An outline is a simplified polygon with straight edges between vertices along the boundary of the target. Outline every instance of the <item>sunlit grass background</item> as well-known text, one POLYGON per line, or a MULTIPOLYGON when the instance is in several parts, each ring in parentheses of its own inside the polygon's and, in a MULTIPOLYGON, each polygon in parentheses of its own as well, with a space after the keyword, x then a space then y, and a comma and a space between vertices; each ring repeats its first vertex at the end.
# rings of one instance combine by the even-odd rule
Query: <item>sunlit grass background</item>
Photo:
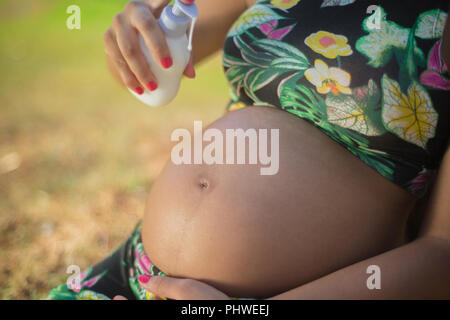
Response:
POLYGON ((67 280, 66 268, 73 263, 83 269, 100 260, 124 240, 142 215, 146 192, 169 157, 171 143, 170 134, 176 128, 192 128, 194 120, 203 120, 205 125, 223 114, 228 92, 218 55, 197 67, 197 80, 184 80, 178 97, 169 106, 158 108, 147 108, 113 80, 106 67, 102 37, 113 16, 122 9, 127 0, 0 0, 0 252, 0 299, 43 299, 51 288, 67 280), (66 8, 74 3, 81 7, 81 30, 67 30, 66 25, 66 8))

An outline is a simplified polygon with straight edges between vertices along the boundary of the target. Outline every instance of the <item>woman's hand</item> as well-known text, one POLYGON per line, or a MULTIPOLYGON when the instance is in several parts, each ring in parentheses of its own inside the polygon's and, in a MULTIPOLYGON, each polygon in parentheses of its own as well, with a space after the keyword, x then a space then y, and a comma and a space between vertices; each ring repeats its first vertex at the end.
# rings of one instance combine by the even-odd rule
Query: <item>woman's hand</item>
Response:
MULTIPOLYGON (((141 275, 138 279, 142 287, 148 291, 160 297, 162 297, 177 300, 229 300, 228 296, 211 286, 199 281, 190 279, 184 279, 162 276, 153 276, 141 275)), ((126 298, 117 295, 113 300, 125 300, 126 298)))
POLYGON ((139 281, 146 290, 158 296, 178 300, 229 300, 228 296, 211 286, 199 281, 190 279, 184 279, 162 276, 155 276, 151 277, 144 275, 140 275, 139 281))
MULTIPOLYGON (((116 15, 113 19, 112 26, 105 32, 104 37, 105 51, 107 55, 109 65, 111 70, 125 85, 139 94, 144 92, 143 88, 147 88, 151 91, 156 90, 158 86, 158 80, 152 72, 140 48, 138 34, 141 35, 156 61, 160 61, 161 65, 165 68, 171 68, 173 61, 164 34, 159 26, 158 21, 163 9, 169 2, 169 0, 145 0, 141 1, 132 1, 128 3, 123 11, 116 15)), ((187 77, 191 78, 195 77, 195 73, 191 59, 184 72, 187 77)), ((196 0, 180 0, 186 4, 191 4, 196 0)))

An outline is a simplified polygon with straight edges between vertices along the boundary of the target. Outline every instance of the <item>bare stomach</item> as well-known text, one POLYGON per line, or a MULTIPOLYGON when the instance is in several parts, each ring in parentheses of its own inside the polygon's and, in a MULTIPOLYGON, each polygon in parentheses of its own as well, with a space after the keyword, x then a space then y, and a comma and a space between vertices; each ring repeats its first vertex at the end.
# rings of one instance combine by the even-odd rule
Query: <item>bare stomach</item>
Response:
POLYGON ((401 244, 408 215, 415 203, 412 196, 380 175, 344 148, 305 121, 284 111, 267 107, 252 107, 229 113, 208 127, 221 130, 238 128, 279 129, 279 172, 274 175, 261 175, 259 165, 175 165, 169 162, 153 186, 149 196, 143 224, 142 238, 146 252, 154 264, 168 275, 201 280, 234 297, 269 297, 299 286, 344 267, 392 248, 401 244))

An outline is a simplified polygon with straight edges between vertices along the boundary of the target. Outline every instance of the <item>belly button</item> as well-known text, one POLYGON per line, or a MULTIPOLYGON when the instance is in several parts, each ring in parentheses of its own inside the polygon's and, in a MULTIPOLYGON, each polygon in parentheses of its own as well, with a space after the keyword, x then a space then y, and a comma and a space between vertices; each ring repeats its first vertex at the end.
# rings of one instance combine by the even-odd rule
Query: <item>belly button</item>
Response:
POLYGON ((201 180, 200 180, 199 184, 198 184, 201 190, 205 190, 209 188, 209 182, 207 180, 203 179, 201 180))

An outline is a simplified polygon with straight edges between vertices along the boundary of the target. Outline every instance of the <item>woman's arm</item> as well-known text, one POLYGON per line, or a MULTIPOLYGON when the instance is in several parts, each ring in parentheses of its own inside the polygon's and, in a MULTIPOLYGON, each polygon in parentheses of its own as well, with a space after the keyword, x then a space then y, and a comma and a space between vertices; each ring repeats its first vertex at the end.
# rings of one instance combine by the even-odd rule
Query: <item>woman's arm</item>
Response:
POLYGON ((196 0, 195 2, 199 9, 199 18, 195 28, 196 28, 193 46, 195 64, 196 63, 215 52, 222 49, 227 33, 232 25, 247 7, 245 1, 239 0, 196 0))
POLYGON ((408 244, 361 262, 357 263, 314 281, 271 298, 272 299, 450 299, 450 157, 450 149, 449 147, 442 164, 435 191, 431 200, 424 227, 418 239, 408 244), (378 266, 380 270, 381 289, 368 289, 367 280, 372 275, 367 273, 367 268, 372 265, 378 266))

